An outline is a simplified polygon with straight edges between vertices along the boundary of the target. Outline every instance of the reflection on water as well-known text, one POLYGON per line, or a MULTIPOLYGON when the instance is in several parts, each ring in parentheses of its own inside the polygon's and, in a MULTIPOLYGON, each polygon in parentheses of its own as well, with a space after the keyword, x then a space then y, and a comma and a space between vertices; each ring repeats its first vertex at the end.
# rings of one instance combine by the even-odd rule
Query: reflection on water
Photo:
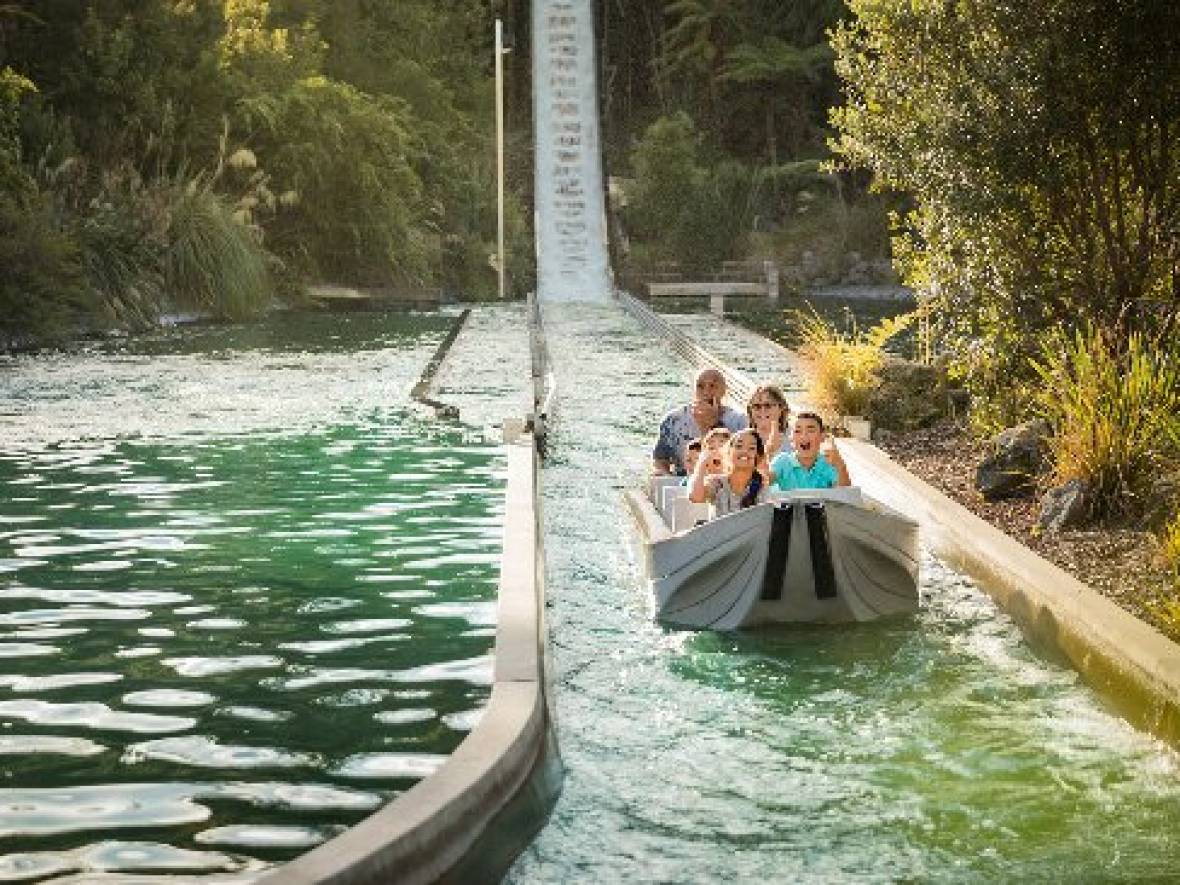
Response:
POLYGON ((281 320, 270 327, 183 330, 146 341, 2 359, 0 371, 0 752, 6 776, 0 792, 0 880, 13 881, 104 870, 132 873, 227 871, 245 877, 319 843, 432 772, 465 736, 487 702, 502 514, 503 457, 477 433, 407 409, 407 392, 446 329, 445 316, 358 316, 281 320))
POLYGON ((542 485, 557 711, 566 779, 550 823, 510 871, 509 882, 872 882, 1171 881, 1180 867, 1180 760, 1175 753, 1106 712, 1073 672, 1035 658, 1009 620, 971 583, 928 557, 923 563, 922 613, 901 621, 842 627, 789 627, 739 634, 676 632, 653 624, 621 492, 643 475, 659 415, 689 396, 689 369, 670 358, 652 359, 659 346, 625 315, 610 308, 546 307, 548 345, 557 358, 559 401, 542 485))

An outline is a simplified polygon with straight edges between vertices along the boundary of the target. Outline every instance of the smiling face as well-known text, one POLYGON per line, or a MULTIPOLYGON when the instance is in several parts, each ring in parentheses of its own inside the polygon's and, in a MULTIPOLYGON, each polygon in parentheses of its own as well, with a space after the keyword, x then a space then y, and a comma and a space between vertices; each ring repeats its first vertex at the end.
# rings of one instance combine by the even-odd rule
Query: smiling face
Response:
POLYGON ((729 445, 729 454, 731 469, 741 471, 754 470, 761 453, 760 439, 753 430, 743 430, 732 436, 729 445))
POLYGON ((795 451, 800 462, 806 465, 812 463, 819 453, 820 448, 824 435, 822 424, 814 417, 800 416, 795 421, 792 433, 792 440, 795 451))
POLYGON ((747 412, 751 425, 761 427, 765 429, 767 425, 776 425, 780 431, 785 430, 787 418, 789 411, 785 398, 779 389, 770 385, 763 385, 754 391, 747 404, 747 412))

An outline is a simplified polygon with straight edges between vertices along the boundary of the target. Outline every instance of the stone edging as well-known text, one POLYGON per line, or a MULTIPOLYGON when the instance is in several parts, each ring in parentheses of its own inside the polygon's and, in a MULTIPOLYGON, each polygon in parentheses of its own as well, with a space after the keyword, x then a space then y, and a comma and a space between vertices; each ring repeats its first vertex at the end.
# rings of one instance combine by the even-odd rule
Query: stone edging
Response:
POLYGON ((488 854, 488 841, 519 840, 518 852, 544 822, 560 787, 560 770, 555 766, 552 718, 547 703, 543 560, 540 552, 537 485, 538 459, 532 435, 525 434, 519 443, 508 446, 508 482, 497 613, 494 675, 490 702, 477 726, 438 770, 387 805, 337 837, 269 873, 260 881, 266 885, 305 885, 309 883, 426 883, 453 878, 461 869, 488 881, 497 879, 516 852, 488 854), (509 806, 524 796, 529 805, 524 814, 509 806), (501 835, 496 826, 512 830, 501 835))
POLYGON ((873 445, 853 439, 840 439, 839 446, 855 483, 871 496, 921 522, 923 543, 941 558, 974 579, 1015 620, 1029 642, 1064 658, 1084 680, 1133 724, 1180 747, 1180 646, 1073 577, 910 473, 873 445))

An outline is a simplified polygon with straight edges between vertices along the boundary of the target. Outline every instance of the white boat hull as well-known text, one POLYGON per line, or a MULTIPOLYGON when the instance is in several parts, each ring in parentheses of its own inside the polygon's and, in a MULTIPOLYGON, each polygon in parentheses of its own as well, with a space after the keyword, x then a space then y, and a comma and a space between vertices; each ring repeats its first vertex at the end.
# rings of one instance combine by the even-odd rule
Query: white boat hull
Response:
POLYGON ((670 625, 698 629, 730 630, 778 622, 844 623, 912 613, 918 609, 918 523, 873 501, 850 495, 848 500, 833 500, 822 492, 798 494, 782 502, 762 504, 674 534, 650 499, 636 490, 626 494, 640 528, 657 619, 670 625))

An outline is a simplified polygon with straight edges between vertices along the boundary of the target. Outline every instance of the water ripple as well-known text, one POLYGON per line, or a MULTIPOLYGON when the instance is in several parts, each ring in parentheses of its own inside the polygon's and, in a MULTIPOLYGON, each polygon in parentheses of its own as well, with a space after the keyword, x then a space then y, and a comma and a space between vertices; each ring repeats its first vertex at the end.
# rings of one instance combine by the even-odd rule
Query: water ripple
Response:
POLYGON ((311 766, 316 763, 316 757, 305 754, 294 753, 269 747, 254 747, 239 745, 221 745, 213 738, 200 735, 192 735, 183 737, 159 739, 128 745, 121 761, 132 764, 150 759, 167 761, 187 766, 214 768, 247 769, 302 767, 311 766))
POLYGON ((58 609, 42 609, 11 612, 0 615, 0 625, 53 624, 76 621, 112 621, 143 620, 151 617, 151 611, 137 608, 106 608, 78 606, 58 609))
POLYGON ((350 789, 312 784, 219 782, 192 783, 161 782, 53 788, 0 789, 0 837, 31 836, 86 831, 116 832, 122 829, 184 825, 201 823, 211 818, 210 810, 199 800, 232 800, 246 802, 256 807, 300 811, 370 811, 383 803, 379 795, 350 789))
MULTIPOLYGON (((464 713, 486 702, 492 637, 467 635, 465 617, 413 612, 412 604, 488 600, 495 595, 502 519, 503 453, 465 426, 441 425, 405 407, 410 386, 443 333, 439 315, 314 316, 296 347, 283 338, 287 317, 264 326, 192 328, 161 338, 87 344, 75 351, 4 357, 0 399, 0 593, 0 754, 5 760, 0 829, 26 839, 0 861, 0 878, 17 866, 75 880, 202 872, 200 855, 169 861, 167 845, 103 842, 138 829, 180 851, 215 844, 235 856, 289 857, 372 810, 429 767, 379 762, 388 749, 442 758, 460 743, 464 713), (344 788, 343 761, 376 784, 371 792, 344 788), (251 781, 286 771, 296 783, 251 781), (217 778, 222 770, 233 781, 190 784, 188 778, 217 778)), ((505 309, 512 341, 496 347, 528 360, 518 306, 505 309)), ((251 860, 238 870, 209 866, 226 882, 256 867, 251 860)))
POLYGON ((57 647, 38 643, 6 643, 0 642, 0 658, 40 657, 59 654, 61 649, 57 647))
POLYGON ((0 701, 0 716, 9 716, 39 725, 66 725, 99 730, 124 731, 138 733, 163 733, 187 730, 196 724, 196 720, 190 718, 115 711, 105 704, 95 702, 73 703, 55 703, 29 699, 21 700, 0 701))
POLYGON ((217 700, 215 696, 206 692, 174 689, 152 689, 127 693, 121 698, 124 704, 132 706, 175 708, 200 707, 213 703, 217 700))
POLYGON ((112 873, 159 873, 165 871, 190 874, 260 870, 266 866, 258 862, 248 863, 221 853, 183 849, 157 843, 129 842, 101 842, 94 845, 63 852, 38 852, 11 854, 0 857, 0 882, 26 881, 52 875, 76 874, 102 876, 104 881, 113 881, 112 873))
POLYGON ((74 756, 84 757, 98 754, 106 751, 107 747, 85 738, 42 735, 0 735, 0 755, 35 755, 40 754, 74 756))
POLYGON ((216 846, 269 849, 280 848, 292 849, 313 847, 340 833, 342 828, 317 828, 289 825, 233 825, 207 829, 195 834, 194 841, 200 844, 216 846))
POLYGON ((438 769, 447 759, 446 755, 415 753, 374 753, 354 755, 346 759, 335 768, 332 773, 339 777, 364 779, 420 779, 428 776, 438 769))
POLYGON ((180 676, 199 678, 260 669, 273 669, 284 666, 283 659, 265 655, 245 655, 230 657, 191 657, 162 659, 161 663, 173 668, 180 676))
POLYGON ((397 629, 409 626, 414 622, 403 618, 371 618, 336 622, 321 626, 322 631, 333 633, 363 633, 397 629))
POLYGON ((81 686, 106 684, 122 680, 124 674, 90 672, 86 673, 65 673, 42 676, 0 675, 0 685, 6 685, 15 692, 50 691, 81 686))

